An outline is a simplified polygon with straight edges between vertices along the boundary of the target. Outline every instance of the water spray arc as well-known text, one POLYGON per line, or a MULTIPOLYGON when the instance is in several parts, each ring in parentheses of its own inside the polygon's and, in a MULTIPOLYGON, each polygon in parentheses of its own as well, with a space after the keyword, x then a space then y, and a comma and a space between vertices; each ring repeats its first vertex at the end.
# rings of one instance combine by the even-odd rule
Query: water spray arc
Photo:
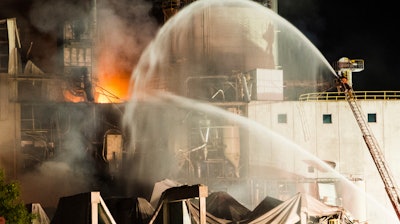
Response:
MULTIPOLYGON (((105 65, 104 61, 79 56, 92 56, 92 45, 102 33, 95 25, 111 18, 96 10, 96 0, 92 0, 93 8, 85 25, 88 29, 84 36, 80 29, 82 24, 74 21, 67 21, 65 53, 65 82, 76 94, 67 99, 69 90, 61 92, 66 94, 48 94, 43 97, 46 101, 19 105, 18 99, 30 99, 40 95, 28 94, 25 87, 31 87, 42 96, 44 89, 60 90, 61 76, 50 80, 48 76, 34 76, 34 83, 22 74, 14 76, 0 74, 0 86, 5 87, 8 82, 23 82, 14 103, 0 93, 0 109, 9 104, 16 108, 9 114, 1 114, 2 138, 8 135, 10 131, 23 135, 16 138, 26 156, 24 168, 37 167, 43 172, 42 180, 50 180, 49 189, 56 189, 59 193, 70 192, 64 187, 54 187, 58 182, 64 185, 66 179, 77 179, 74 189, 104 190, 113 195, 150 197, 152 187, 164 178, 186 184, 205 184, 212 192, 221 191, 229 193, 250 208, 256 207, 265 196, 285 200, 298 191, 310 194, 321 202, 345 208, 359 220, 379 219, 380 223, 397 223, 388 201, 377 209, 369 207, 379 205, 378 201, 366 204, 364 193, 374 187, 367 186, 369 167, 354 154, 363 155, 367 151, 358 149, 363 141, 354 141, 353 131, 356 126, 348 112, 346 97, 355 115, 362 118, 359 105, 349 102, 359 95, 351 87, 352 72, 363 71, 364 61, 343 58, 333 67, 309 40, 293 26, 270 9, 275 9, 277 0, 254 1, 240 0, 226 0, 222 1, 162 0, 162 9, 167 11, 168 20, 143 54, 133 73, 131 101, 123 102, 123 96, 110 90, 99 77, 103 74, 120 72, 105 65), (337 80, 337 87, 346 94, 333 92, 341 101, 317 103, 298 101, 298 95, 305 92, 323 95, 333 84, 324 80, 337 80), (48 178, 49 174, 63 171, 72 166, 71 174, 48 178), (44 150, 46 157, 37 162, 31 160, 44 150), (89 36, 91 40, 85 51, 79 49, 89 36), (2 119, 6 116, 16 120, 9 125, 2 119), (330 121, 317 120, 321 116, 329 115, 330 121), (58 96, 63 99, 56 103, 51 102, 58 96), (332 123, 331 115, 341 117, 332 123), (354 147, 348 148, 349 141, 354 147)), ((365 120, 357 120, 367 144, 375 160, 397 214, 398 193, 365 120)), ((41 186, 27 185, 30 189, 44 191, 43 182, 35 180, 41 186)), ((44 202, 56 205, 57 194, 44 202)), ((373 182, 381 183, 379 175, 373 175, 373 182)), ((386 193, 380 187, 379 198, 386 193)), ((108 45, 113 42, 101 39, 108 45)), ((4 94, 9 90, 0 88, 4 94)), ((389 165, 394 158, 388 158, 389 165)))

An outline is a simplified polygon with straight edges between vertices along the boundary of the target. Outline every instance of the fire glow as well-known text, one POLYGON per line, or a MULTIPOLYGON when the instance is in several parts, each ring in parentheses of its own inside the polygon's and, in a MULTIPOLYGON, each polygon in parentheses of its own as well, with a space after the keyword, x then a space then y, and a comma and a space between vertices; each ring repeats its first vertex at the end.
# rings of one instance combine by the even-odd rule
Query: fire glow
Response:
POLYGON ((128 98, 129 79, 130 78, 125 76, 127 75, 113 74, 114 75, 103 74, 103 76, 100 76, 98 82, 95 87, 95 92, 96 102, 99 103, 110 103, 124 101, 128 98))
POLYGON ((100 57, 97 75, 96 84, 94 87, 95 91, 95 101, 98 103, 111 103, 124 101, 128 99, 128 92, 129 88, 130 76, 131 71, 128 70, 126 65, 124 66, 123 62, 118 61, 113 57, 105 53, 100 57))

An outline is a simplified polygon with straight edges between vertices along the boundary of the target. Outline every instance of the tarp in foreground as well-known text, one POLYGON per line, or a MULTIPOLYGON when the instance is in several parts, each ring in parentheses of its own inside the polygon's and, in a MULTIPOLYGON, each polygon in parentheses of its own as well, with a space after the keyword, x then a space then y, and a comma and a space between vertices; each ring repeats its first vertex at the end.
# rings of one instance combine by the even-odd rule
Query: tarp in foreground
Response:
POLYGON ((269 223, 297 223, 306 224, 310 216, 311 217, 338 216, 339 218, 344 211, 341 207, 327 205, 323 203, 309 195, 302 193, 297 193, 296 195, 278 205, 278 206, 267 212, 257 217, 242 223, 254 224, 269 223))

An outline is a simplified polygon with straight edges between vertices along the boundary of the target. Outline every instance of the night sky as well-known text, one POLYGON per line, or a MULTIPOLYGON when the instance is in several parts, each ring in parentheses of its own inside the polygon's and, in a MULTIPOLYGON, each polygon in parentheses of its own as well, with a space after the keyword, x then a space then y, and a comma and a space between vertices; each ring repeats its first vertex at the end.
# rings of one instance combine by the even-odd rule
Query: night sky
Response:
MULTIPOLYGON (((355 90, 400 90, 400 66, 398 66, 400 45, 396 32, 399 12, 394 5, 379 4, 375 1, 354 0, 350 1, 339 0, 335 1, 329 0, 279 0, 279 14, 290 22, 306 35, 322 53, 329 62, 333 62, 343 57, 347 57, 351 59, 363 59, 365 63, 365 70, 359 73, 353 73, 353 86, 355 90)), ((36 63, 47 72, 52 72, 54 61, 45 58, 48 54, 42 50, 44 45, 46 49, 54 49, 56 37, 54 33, 58 25, 47 21, 51 16, 57 14, 60 18, 72 15, 77 12, 73 10, 64 10, 60 11, 54 10, 47 11, 48 15, 41 17, 36 14, 40 5, 58 5, 62 0, 0 0, 0 19, 13 17, 17 17, 17 22, 21 30, 23 50, 27 49, 33 40, 34 46, 32 53, 36 63), (47 27, 30 26, 32 20, 42 22, 46 20, 47 27)), ((132 4, 143 2, 138 0, 125 0, 117 1, 109 0, 115 5, 122 2, 132 4)), ((161 11, 156 5, 148 14, 160 16, 161 11)), ((64 0, 71 5, 90 0, 64 0)), ((123 15, 123 8, 118 9, 123 15)))
POLYGON ((365 68, 363 72, 353 73, 353 86, 354 90, 400 90, 400 69, 398 65, 400 58, 398 53, 400 49, 400 42, 398 39, 396 30, 399 23, 398 15, 399 13, 394 6, 379 3, 375 1, 351 0, 353 1, 309 0, 302 0, 298 1, 288 0, 279 0, 279 9, 280 15, 287 19, 307 36, 321 52, 329 62, 333 62, 342 57, 347 57, 351 59, 363 59, 365 68))

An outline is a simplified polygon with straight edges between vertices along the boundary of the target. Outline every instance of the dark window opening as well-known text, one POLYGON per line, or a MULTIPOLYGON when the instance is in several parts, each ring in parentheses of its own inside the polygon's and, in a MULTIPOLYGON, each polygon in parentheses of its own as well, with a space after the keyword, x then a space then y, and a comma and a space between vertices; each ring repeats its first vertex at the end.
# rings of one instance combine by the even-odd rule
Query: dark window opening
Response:
POLYGON ((372 114, 368 114, 367 119, 368 117, 368 122, 375 123, 376 121, 376 114, 374 113, 370 113, 372 114))
POLYGON ((332 118, 331 114, 323 114, 323 123, 332 123, 332 118))
POLYGON ((285 114, 278 114, 278 123, 287 123, 287 115, 285 114))

